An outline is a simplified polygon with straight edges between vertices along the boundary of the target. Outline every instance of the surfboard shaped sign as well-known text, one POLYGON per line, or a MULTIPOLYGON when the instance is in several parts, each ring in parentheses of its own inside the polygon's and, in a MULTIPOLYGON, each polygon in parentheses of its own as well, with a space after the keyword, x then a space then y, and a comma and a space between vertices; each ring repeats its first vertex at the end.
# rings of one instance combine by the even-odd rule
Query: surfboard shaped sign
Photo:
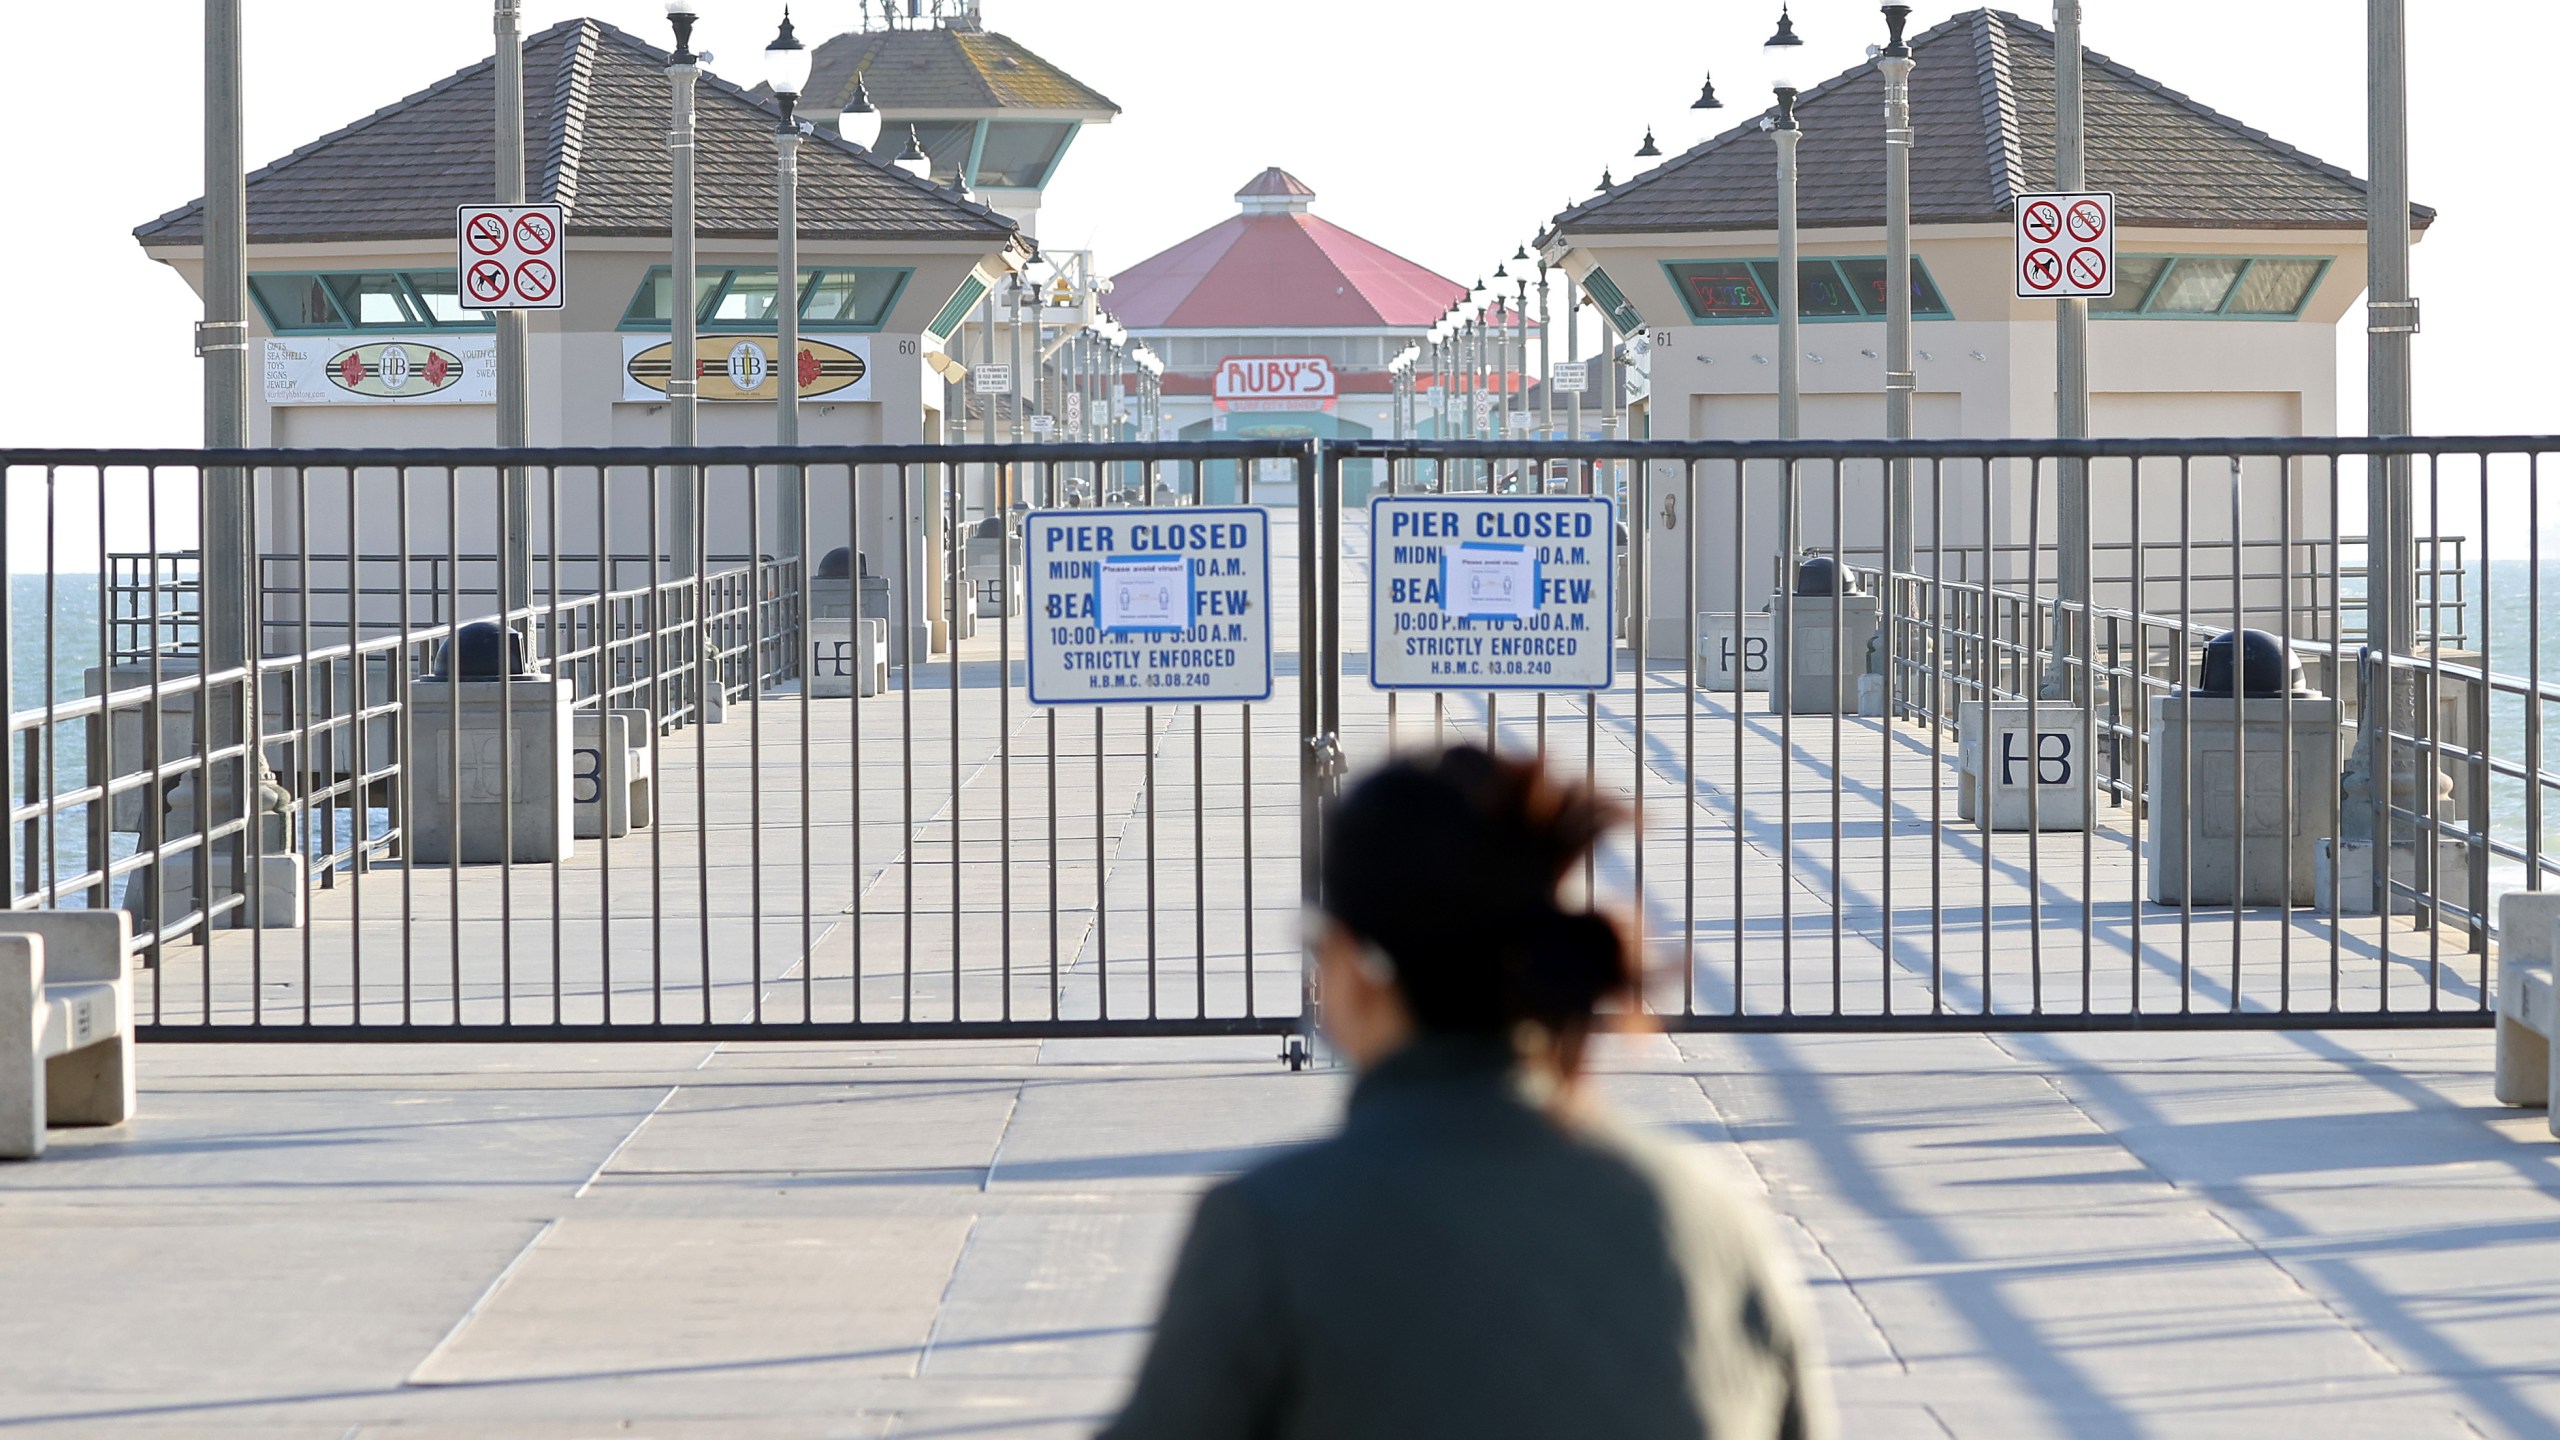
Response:
POLYGON ((349 347, 331 358, 325 368, 325 378, 343 390, 370 398, 397 399, 431 395, 460 381, 465 370, 460 356, 440 347, 412 342, 388 342, 349 347))
MULTIPOLYGON (((772 402, 778 397, 775 337, 712 335, 697 340, 698 399, 714 402, 772 402)), ((869 400, 870 396, 870 337, 848 337, 840 343, 802 338, 797 350, 798 394, 804 399, 869 400)), ((667 340, 625 336, 624 401, 633 402, 663 401, 672 371, 672 342, 667 340)))
POLYGON ((287 406, 347 404, 488 404, 495 400, 494 337, 473 336, 385 339, 359 336, 325 337, 291 336, 263 341, 263 390, 269 404, 287 406))

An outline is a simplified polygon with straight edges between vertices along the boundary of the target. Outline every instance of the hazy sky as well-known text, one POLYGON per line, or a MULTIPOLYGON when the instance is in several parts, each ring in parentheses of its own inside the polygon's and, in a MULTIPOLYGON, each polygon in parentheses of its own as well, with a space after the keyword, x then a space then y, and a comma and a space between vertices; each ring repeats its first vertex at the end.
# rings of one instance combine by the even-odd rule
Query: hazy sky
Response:
MULTIPOLYGON (((1775 1, 1376 0, 1364 5, 1253 5, 1210 0, 986 0, 987 20, 1113 97, 1126 111, 1114 125, 1087 130, 1051 191, 1043 241, 1098 250, 1119 269, 1231 213, 1233 189, 1264 165, 1285 165, 1320 191, 1319 213, 1463 281, 1491 268, 1609 165, 1623 178, 1648 123, 1673 153, 1765 94, 1758 47, 1774 26, 1775 1), (1732 108, 1704 118, 1686 108, 1710 69, 1732 108)), ((198 365, 188 350, 193 297, 176 275, 144 259, 129 230, 200 193, 200 7, 191 0, 128 0, 102 38, 95 6, 10 5, 15 72, 0 97, 11 224, 0 227, 0 270, 20 317, 20 343, 0 348, 0 445, 192 444, 199 436, 198 365)), ((2560 6, 2476 0, 2458 7, 2413 4, 2414 193, 2442 216, 2417 253, 2419 426, 2437 432, 2517 432, 2559 429, 2542 275, 2560 219, 2550 188, 2549 57, 2560 40, 2560 6)), ((2358 0, 2086 0, 2089 45, 2315 155, 2363 172, 2363 5, 2358 0)), ((488 54, 488 5, 475 0, 376 5, 327 0, 249 0, 248 152, 260 164, 488 54)), ((781 8, 776 0, 703 0, 699 44, 728 76, 752 83, 781 8)), ((1813 76, 1848 68, 1883 31, 1867 0, 1802 0, 1794 8, 1813 76)), ((664 43, 661 0, 526 0, 528 30, 589 13, 664 43)), ((2341 332, 2347 424, 2361 424, 2361 313, 2341 332)), ((802 0, 793 9, 804 35, 852 27, 855 0, 802 0)), ((1961 7, 1920 4, 1916 28, 1961 7)))

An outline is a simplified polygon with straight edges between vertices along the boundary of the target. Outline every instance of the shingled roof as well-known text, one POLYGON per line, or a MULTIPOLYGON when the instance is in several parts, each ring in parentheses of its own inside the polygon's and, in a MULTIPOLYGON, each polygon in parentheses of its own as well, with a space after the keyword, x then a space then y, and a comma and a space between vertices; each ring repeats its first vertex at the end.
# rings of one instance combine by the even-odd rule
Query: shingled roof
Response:
MULTIPOLYGON (((249 177, 247 195, 251 243, 307 243, 451 237, 457 205, 489 200, 495 163, 495 59, 479 63, 277 160, 249 177)), ((602 21, 576 18, 526 40, 524 60, 529 200, 562 203, 572 235, 660 237, 669 233, 673 173, 666 148, 669 55, 602 21)), ((1016 227, 1000 214, 869 158, 864 152, 822 133, 804 142, 798 167, 801 235, 807 239, 1004 241, 1016 227)), ((697 87, 697 232, 708 237, 771 237, 777 208, 773 139, 776 114, 736 86, 705 71, 697 87)), ((135 235, 146 247, 202 244, 204 208, 199 200, 137 228, 135 235)))
MULTIPOLYGON (((2365 225, 2366 185, 2353 176, 2093 52, 2085 57, 2088 186, 2116 192, 2120 223, 2135 226, 2229 229, 2349 230, 2365 225)), ((1917 141, 1912 160, 1912 218, 1921 223, 2008 222, 2018 195, 2053 189, 2056 45, 2051 31, 2005 11, 1981 9, 1957 15, 1915 38, 1911 98, 1917 141)), ((1772 229, 1776 223, 1775 155, 1755 113, 1747 122, 1555 217, 1555 229, 1584 234, 1772 229)), ((1884 223, 1883 74, 1870 63, 1814 87, 1802 95, 1798 221, 1806 227, 1872 226, 1884 223)), ((2435 212, 2413 206, 2413 221, 2423 229, 2435 212)))
POLYGON ((1117 115, 1120 106, 1004 34, 960 28, 930 27, 845 33, 821 43, 812 54, 812 72, 804 94, 813 109, 832 112, 852 89, 858 71, 876 106, 895 113, 1016 109, 1117 115))

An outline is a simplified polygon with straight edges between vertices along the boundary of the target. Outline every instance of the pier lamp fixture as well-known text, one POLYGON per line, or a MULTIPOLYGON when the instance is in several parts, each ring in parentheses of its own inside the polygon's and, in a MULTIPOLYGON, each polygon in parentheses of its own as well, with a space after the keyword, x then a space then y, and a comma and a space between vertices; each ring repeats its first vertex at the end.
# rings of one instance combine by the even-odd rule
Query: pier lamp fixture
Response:
POLYGON ((1637 158, 1659 158, 1662 153, 1657 145, 1654 134, 1648 125, 1641 147, 1635 154, 1637 158))
POLYGON ((1711 74, 1703 77, 1702 90, 1699 98, 1690 108, 1696 110, 1713 110, 1723 108, 1722 101, 1716 96, 1711 74))
POLYGON ((678 66, 691 65, 697 58, 690 49, 692 30, 697 18, 693 0, 666 0, 665 12, 675 35, 675 48, 671 56, 671 63, 678 66))
POLYGON ((1525 263, 1530 261, 1531 257, 1524 244, 1515 251, 1515 255, 1511 258, 1514 263, 1525 263))
POLYGON ((1610 169, 1604 167, 1604 170, 1597 187, 1598 192, 1606 193, 1614 189, 1614 183, 1610 169))
POLYGON ((907 148, 894 160, 897 167, 919 179, 929 179, 931 171, 931 159, 921 144, 917 128, 911 124, 907 148))
POLYGON ((1804 44, 1793 28, 1790 11, 1784 5, 1776 31, 1763 47, 1770 71, 1776 105, 1775 117, 1762 123, 1777 145, 1779 255, 1777 260, 1780 376, 1779 439, 1795 439, 1799 434, 1800 400, 1799 338, 1800 334, 1799 257, 1800 245, 1797 220, 1798 148, 1802 131, 1795 112, 1799 92, 1795 72, 1804 44))
POLYGON ((869 94, 862 76, 857 72, 852 91, 843 102, 837 131, 841 138, 866 150, 873 149, 882 130, 882 119, 869 94))

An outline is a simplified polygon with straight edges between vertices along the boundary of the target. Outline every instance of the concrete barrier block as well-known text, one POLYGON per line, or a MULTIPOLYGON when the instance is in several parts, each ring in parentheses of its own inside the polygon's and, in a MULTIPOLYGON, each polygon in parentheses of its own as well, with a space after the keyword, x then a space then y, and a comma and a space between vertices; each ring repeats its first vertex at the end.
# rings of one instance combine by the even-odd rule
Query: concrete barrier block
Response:
POLYGON ((1765 691, 1769 689, 1772 663, 1771 615, 1766 612, 1701 612, 1697 625, 1701 682, 1707 690, 1716 692, 1765 691))
POLYGON ((1965 701, 1958 706, 1959 818, 1991 831, 2074 831, 2088 828, 2095 778, 2090 717, 2085 709, 2059 702, 1965 701))

